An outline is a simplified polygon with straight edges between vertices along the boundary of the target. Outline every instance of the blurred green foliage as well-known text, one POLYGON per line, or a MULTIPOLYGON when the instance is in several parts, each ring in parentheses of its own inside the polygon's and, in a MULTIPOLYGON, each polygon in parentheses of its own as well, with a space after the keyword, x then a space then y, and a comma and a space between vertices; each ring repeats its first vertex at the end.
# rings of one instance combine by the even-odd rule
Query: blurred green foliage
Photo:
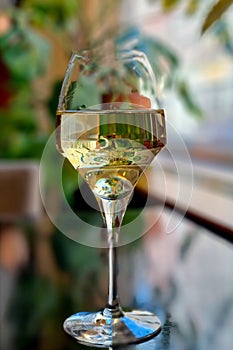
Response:
POLYGON ((0 58, 3 63, 2 68, 5 72, 5 80, 2 89, 5 94, 5 102, 2 98, 0 105, 0 125, 1 129, 0 140, 0 158, 40 158, 47 135, 44 135, 38 131, 38 127, 34 105, 34 101, 37 97, 33 93, 33 83, 35 79, 44 74, 46 71, 50 53, 50 43, 42 37, 28 25, 13 17, 12 22, 12 28, 5 34, 0 37, 0 58))
MULTIPOLYGON (((213 1, 212 5, 210 2, 206 2, 206 6, 208 10, 207 13, 206 17, 205 17, 202 25, 201 32, 202 34, 215 24, 215 23, 221 19, 222 15, 224 15, 228 10, 233 3, 233 0, 216 0, 218 1, 213 1)), ((163 11, 170 11, 175 10, 177 6, 182 4, 186 8, 186 12, 188 15, 192 15, 196 13, 199 8, 199 7, 203 5, 203 2, 199 0, 187 0, 184 4, 184 0, 160 0, 162 7, 163 11)), ((150 2, 154 2, 158 0, 149 0, 150 2)))
POLYGON ((71 19, 75 19, 80 6, 81 0, 62 0, 58 1, 56 0, 49 0, 45 1, 39 0, 23 0, 21 3, 21 8, 27 15, 30 19, 30 22, 37 25, 42 27, 50 25, 53 27, 56 26, 57 29, 64 29, 66 30, 70 28, 71 19))
MULTIPOLYGON (((210 29, 220 21, 224 21, 223 17, 227 12, 233 4, 233 0, 219 0, 217 1, 213 1, 213 3, 206 2, 207 13, 203 21, 202 25, 200 29, 201 34, 203 34, 210 29)), ((189 0, 185 2, 186 12, 189 15, 194 15, 203 4, 203 2, 199 0, 189 0)), ((161 0, 162 7, 164 11, 171 11, 175 9, 179 5, 184 5, 183 0, 161 0)), ((152 3, 158 0, 148 0, 152 3)), ((230 28, 227 28, 227 31, 230 32, 230 28)), ((221 35, 220 38, 221 40, 221 35)), ((231 39, 232 41, 232 36, 231 39)))
MULTIPOLYGON (((13 24, 11 30, 0 37, 0 57, 2 62, 1 69, 5 68, 7 72, 4 82, 5 89, 0 106, 0 124, 2 132, 0 138, 0 158, 39 158, 41 154, 48 135, 39 128, 35 101, 41 97, 35 95, 33 84, 37 78, 46 74, 50 55, 50 42, 39 34, 34 28, 41 27, 48 28, 68 38, 68 34, 77 19, 77 14, 84 4, 82 0, 61 1, 53 0, 44 1, 40 0, 23 0, 20 4, 20 8, 9 11, 13 24), (5 103, 3 100, 5 95, 5 103)), ((177 80, 176 72, 182 64, 177 53, 155 37, 147 37, 136 28, 126 28, 117 38, 117 43, 129 41, 136 38, 136 44, 133 48, 141 50, 147 54, 156 76, 163 84, 166 89, 174 88, 184 105, 190 113, 196 116, 201 116, 201 111, 190 91, 188 82, 177 80)), ((221 40, 227 52, 233 53, 232 35, 226 23, 222 17, 232 4, 233 0, 219 0, 210 9, 203 23, 201 30, 202 34, 215 24, 214 32, 221 40)), ((44 101, 45 107, 54 121, 57 101, 61 82, 55 82, 54 88, 48 101, 44 101)), ((160 0, 164 11, 170 11, 174 9, 180 4, 182 0, 160 0)), ((194 14, 201 5, 200 0, 188 0, 186 7, 188 14, 194 14)), ((83 94, 85 95, 90 88, 89 84, 83 84, 83 94)), ((67 46, 66 39, 64 42, 67 46)))

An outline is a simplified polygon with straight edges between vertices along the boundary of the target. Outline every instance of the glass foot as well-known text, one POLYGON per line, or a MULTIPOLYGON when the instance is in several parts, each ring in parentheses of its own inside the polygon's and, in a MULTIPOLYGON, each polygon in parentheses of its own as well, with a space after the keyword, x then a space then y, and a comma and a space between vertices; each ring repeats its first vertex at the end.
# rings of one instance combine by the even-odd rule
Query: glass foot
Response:
POLYGON ((134 310, 134 311, 122 313, 122 315, 115 317, 110 314, 105 315, 105 312, 90 313, 84 312, 76 313, 64 321, 64 330, 79 341, 80 343, 94 347, 107 347, 117 345, 139 343, 148 340, 158 334, 161 329, 161 323, 157 316, 149 312, 134 310))

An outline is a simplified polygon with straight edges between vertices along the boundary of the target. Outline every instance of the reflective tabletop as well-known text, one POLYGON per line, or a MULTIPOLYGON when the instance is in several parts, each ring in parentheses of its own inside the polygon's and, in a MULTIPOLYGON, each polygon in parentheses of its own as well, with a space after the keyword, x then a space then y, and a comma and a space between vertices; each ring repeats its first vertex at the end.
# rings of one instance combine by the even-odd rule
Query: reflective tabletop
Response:
MULTIPOLYGON (((119 295, 122 306, 143 309, 156 313, 162 322, 162 332, 151 340, 142 344, 120 347, 120 349, 191 350, 231 350, 233 346, 233 244, 173 212, 155 205, 151 205, 139 213, 142 217, 140 231, 146 224, 147 232, 134 242, 119 248, 119 295), (175 219, 172 232, 167 233, 167 223, 175 219)), ((2 307, 1 318, 1 350, 8 350, 44 349, 55 350, 89 349, 85 346, 79 344, 64 332, 62 326, 64 319, 71 314, 80 311, 94 311, 103 308, 107 299, 107 250, 83 246, 69 239, 59 232, 45 237, 37 228, 37 233, 33 232, 27 233, 29 257, 23 267, 16 272, 1 266, 1 303, 2 307)), ((129 209, 130 218, 138 215, 138 209, 129 209)))

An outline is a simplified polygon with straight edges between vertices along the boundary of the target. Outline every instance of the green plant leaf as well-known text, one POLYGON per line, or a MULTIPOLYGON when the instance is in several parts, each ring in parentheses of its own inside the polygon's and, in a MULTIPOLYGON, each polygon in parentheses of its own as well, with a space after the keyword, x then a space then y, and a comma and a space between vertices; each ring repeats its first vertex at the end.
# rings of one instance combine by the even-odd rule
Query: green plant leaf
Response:
POLYGON ((189 88, 188 84, 184 81, 179 81, 176 86, 179 97, 180 97, 183 104, 190 113, 199 118, 201 118, 203 115, 202 111, 195 99, 192 95, 189 88))
POLYGON ((96 105, 100 103, 101 103, 101 94, 96 87, 96 83, 95 78, 87 76, 82 76, 81 78, 80 76, 78 83, 74 81, 73 85, 71 85, 69 93, 67 99, 69 102, 70 109, 77 109, 77 110, 86 108, 84 106, 88 107, 96 105))
POLYGON ((23 9, 30 13, 30 18, 33 23, 42 27, 48 25, 48 23, 55 25, 57 27, 62 28, 66 27, 67 22, 74 18, 80 4, 80 0, 59 0, 61 1, 53 0, 49 0, 45 1, 41 0, 24 0, 22 5, 23 9))
POLYGON ((180 0, 162 0, 162 6, 164 11, 169 11, 174 9, 174 7, 175 7, 182 1, 180 0))
POLYGON ((154 38, 148 37, 143 37, 141 39, 145 46, 145 52, 149 60, 155 75, 157 79, 164 79, 165 88, 169 88, 172 86, 175 74, 180 64, 179 59, 175 52, 168 46, 164 44, 160 41, 154 38))
POLYGON ((24 83, 25 81, 29 81, 43 74, 47 67, 50 55, 50 43, 41 36, 29 26, 25 26, 23 27, 16 23, 12 30, 0 38, 0 52, 2 56, 4 62, 8 68, 12 79, 18 83, 24 83))
POLYGON ((220 19, 220 18, 228 9, 233 3, 233 0, 219 0, 212 8, 205 19, 203 25, 202 24, 201 34, 205 33, 216 21, 220 19))
POLYGON ((189 0, 188 4, 186 8, 186 12, 188 15, 192 15, 197 12, 200 2, 200 0, 189 0))

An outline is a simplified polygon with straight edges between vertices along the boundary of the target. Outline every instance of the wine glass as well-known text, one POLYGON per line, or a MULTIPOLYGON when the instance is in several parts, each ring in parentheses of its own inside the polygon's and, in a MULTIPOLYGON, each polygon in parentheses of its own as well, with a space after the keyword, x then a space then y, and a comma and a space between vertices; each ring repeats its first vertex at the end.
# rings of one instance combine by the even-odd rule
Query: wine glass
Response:
POLYGON ((119 50, 105 47, 74 53, 71 58, 65 75, 60 95, 57 113, 57 127, 56 131, 57 147, 61 154, 66 157, 87 183, 94 194, 99 206, 107 232, 109 255, 109 276, 108 299, 106 306, 103 310, 96 312, 78 312, 64 321, 64 329, 81 343, 87 345, 97 347, 108 347, 123 344, 130 344, 142 342, 158 334, 161 329, 161 324, 157 316, 147 311, 134 310, 125 312, 120 306, 117 289, 117 248, 121 224, 130 198, 137 182, 143 172, 166 143, 165 120, 163 110, 158 107, 155 76, 146 57, 142 52, 136 51, 119 50))

